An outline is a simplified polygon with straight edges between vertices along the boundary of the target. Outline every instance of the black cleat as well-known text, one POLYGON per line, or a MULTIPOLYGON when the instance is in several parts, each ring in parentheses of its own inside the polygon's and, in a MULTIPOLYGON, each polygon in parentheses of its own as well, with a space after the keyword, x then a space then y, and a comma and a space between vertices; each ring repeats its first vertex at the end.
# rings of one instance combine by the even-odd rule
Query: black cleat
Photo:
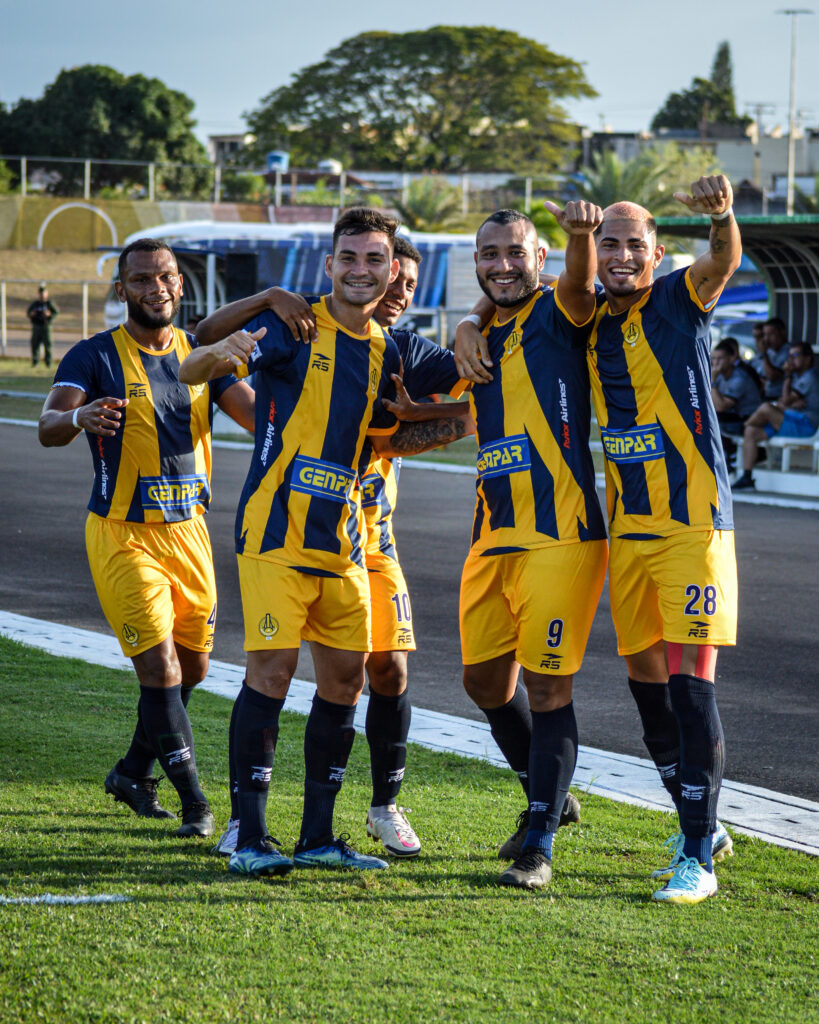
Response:
POLYGON ((212 835, 215 829, 215 820, 209 804, 198 800, 182 810, 182 823, 176 831, 175 835, 182 838, 197 837, 208 837, 212 835))
MULTIPOLYGON (((529 826, 529 812, 528 808, 518 815, 516 830, 499 849, 498 854, 499 859, 510 860, 515 860, 520 856, 529 826)), ((559 821, 559 827, 574 823, 579 823, 581 808, 579 801, 570 791, 566 797, 559 821)))
POLYGON ((175 814, 163 808, 158 801, 157 792, 158 783, 162 780, 150 777, 142 778, 132 778, 118 772, 119 762, 109 773, 105 780, 105 792, 114 796, 115 802, 122 802, 126 804, 140 817, 153 818, 176 818, 175 814))
POLYGON ((552 867, 551 860, 540 850, 533 847, 526 847, 515 860, 499 877, 499 884, 527 889, 536 889, 548 885, 552 876, 552 867))

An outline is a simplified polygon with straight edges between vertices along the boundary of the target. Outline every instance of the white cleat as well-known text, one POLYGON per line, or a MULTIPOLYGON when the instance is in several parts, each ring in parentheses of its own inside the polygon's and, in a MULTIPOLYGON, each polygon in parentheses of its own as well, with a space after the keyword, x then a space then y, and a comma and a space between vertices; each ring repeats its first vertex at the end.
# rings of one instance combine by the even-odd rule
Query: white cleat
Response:
POLYGON ((366 824, 367 832, 374 840, 382 843, 389 854, 399 858, 411 858, 417 856, 421 848, 420 840, 409 823, 403 808, 377 808, 377 815, 372 807, 368 813, 366 824))

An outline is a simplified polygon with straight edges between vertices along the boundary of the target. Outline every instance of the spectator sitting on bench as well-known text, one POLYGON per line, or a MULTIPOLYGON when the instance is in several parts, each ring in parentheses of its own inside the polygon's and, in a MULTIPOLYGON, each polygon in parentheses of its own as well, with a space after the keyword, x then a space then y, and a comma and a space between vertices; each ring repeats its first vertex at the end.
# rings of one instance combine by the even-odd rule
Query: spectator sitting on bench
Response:
POLYGON ((766 401, 749 417, 744 430, 743 457, 744 472, 732 487, 736 490, 754 488, 752 469, 755 463, 757 443, 773 436, 800 438, 812 437, 819 428, 819 375, 814 365, 814 353, 809 343, 802 342, 789 345, 789 357, 784 366, 785 373, 781 398, 774 402, 766 401))
POLYGON ((714 347, 711 356, 713 374, 711 392, 719 423, 723 446, 729 469, 733 469, 736 444, 731 440, 730 435, 738 436, 743 433, 745 422, 758 407, 762 396, 762 386, 756 371, 740 358, 738 342, 730 337, 722 340, 714 347))
POLYGON ((763 323, 761 338, 754 329, 754 336, 758 354, 750 363, 764 383, 764 398, 768 401, 779 398, 782 391, 784 375, 784 365, 788 358, 789 349, 787 337, 787 328, 782 318, 774 317, 763 323))

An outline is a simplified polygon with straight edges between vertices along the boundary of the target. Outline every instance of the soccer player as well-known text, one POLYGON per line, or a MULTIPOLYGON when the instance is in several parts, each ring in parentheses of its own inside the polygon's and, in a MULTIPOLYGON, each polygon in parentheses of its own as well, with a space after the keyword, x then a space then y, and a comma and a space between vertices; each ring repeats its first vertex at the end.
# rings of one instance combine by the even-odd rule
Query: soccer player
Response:
POLYGON ((182 822, 175 834, 182 837, 212 835, 213 816, 198 779, 190 721, 185 708, 193 688, 206 676, 216 617, 216 595, 211 549, 204 517, 210 498, 211 447, 210 428, 213 401, 247 429, 253 429, 253 391, 244 383, 224 375, 205 388, 182 386, 176 370, 196 342, 174 326, 184 284, 172 250, 162 241, 141 238, 120 253, 117 295, 128 309, 125 324, 76 344, 62 360, 39 421, 39 439, 44 446, 66 446, 84 431, 91 451, 95 474, 86 527, 86 543, 90 567, 102 608, 126 656, 131 657, 140 687, 137 726, 129 749, 105 779, 105 790, 142 817, 175 818, 159 804, 152 768, 157 757, 182 801, 182 822))
POLYGON ((247 326, 267 331, 254 347, 241 332, 194 353, 180 371, 181 380, 204 380, 230 363, 247 361, 247 371, 256 373, 257 405, 256 447, 237 515, 237 548, 248 652, 247 678, 238 698, 231 726, 240 823, 236 849, 228 861, 231 872, 254 876, 286 874, 294 866, 339 866, 363 869, 387 868, 386 861, 360 854, 333 833, 333 810, 353 741, 355 704, 362 690, 370 627, 369 587, 363 553, 363 521, 356 477, 367 435, 379 454, 400 454, 432 447, 456 427, 443 419, 437 428, 424 423, 420 444, 407 447, 404 440, 411 435, 383 406, 382 397, 392 395, 391 378, 400 368, 398 349, 371 317, 399 267, 392 254, 396 222, 372 210, 351 209, 338 219, 325 265, 333 292, 313 303, 317 339, 305 346, 279 317, 263 312, 247 326), (301 638, 311 641, 317 690, 305 732, 306 782, 301 832, 292 861, 278 852, 266 829, 265 810, 280 712, 295 669, 301 638))
POLYGON ((578 738, 572 699, 573 676, 580 666, 605 575, 607 549, 605 526, 596 493, 594 470, 589 446, 590 408, 586 347, 594 308, 593 233, 600 210, 586 203, 569 203, 559 220, 569 235, 566 267, 554 290, 538 283, 545 256, 532 221, 516 211, 502 210, 489 217, 478 230, 475 256, 478 281, 495 313, 484 330, 486 348, 497 372, 470 395, 479 443, 477 495, 471 546, 463 571, 460 602, 461 637, 466 691, 488 718, 496 742, 524 784, 530 802, 520 830, 507 845, 515 859, 498 879, 504 885, 536 890, 551 880, 553 843, 576 763, 578 738), (528 697, 529 713, 516 683, 521 669, 528 697))
MULTIPOLYGON (((689 193, 674 193, 691 211, 711 216, 710 248, 688 268, 653 280, 665 250, 657 241, 656 224, 648 211, 634 203, 617 203, 607 208, 597 234, 597 272, 603 291, 588 352, 594 404, 604 446, 611 543, 608 586, 619 651, 625 658, 630 687, 642 720, 645 744, 678 811, 682 831, 669 839, 671 861, 651 875, 667 884, 653 894, 658 901, 693 905, 717 893, 713 864, 731 853, 732 841, 715 816, 724 763, 724 739, 715 697, 714 678, 718 647, 736 643, 737 586, 730 490, 710 388, 709 331, 713 306, 741 259, 741 239, 732 214, 732 188, 724 175, 701 177, 689 193)), ((464 357, 477 375, 480 361, 465 345, 464 357)))

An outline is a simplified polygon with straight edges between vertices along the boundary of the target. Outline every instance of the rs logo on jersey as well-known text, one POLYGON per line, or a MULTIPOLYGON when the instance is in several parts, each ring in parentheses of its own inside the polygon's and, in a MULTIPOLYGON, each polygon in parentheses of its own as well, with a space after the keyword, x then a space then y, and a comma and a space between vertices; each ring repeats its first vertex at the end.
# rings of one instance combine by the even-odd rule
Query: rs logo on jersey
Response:
POLYGON ((316 353, 311 363, 311 368, 314 368, 323 372, 328 372, 330 367, 330 357, 321 353, 316 353))
POLYGON ((128 387, 128 399, 139 398, 143 398, 147 397, 147 389, 144 383, 138 381, 134 382, 129 382, 128 387))

